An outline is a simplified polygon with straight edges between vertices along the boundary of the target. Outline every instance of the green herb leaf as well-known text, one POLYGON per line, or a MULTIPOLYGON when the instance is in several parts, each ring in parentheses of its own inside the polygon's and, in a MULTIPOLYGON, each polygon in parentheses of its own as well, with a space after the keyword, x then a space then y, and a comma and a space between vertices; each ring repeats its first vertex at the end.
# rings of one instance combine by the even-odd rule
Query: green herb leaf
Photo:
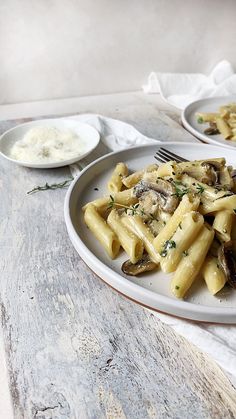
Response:
POLYGON ((168 249, 175 248, 176 248, 176 244, 175 241, 171 240, 167 240, 164 245, 162 251, 161 250, 160 254, 162 257, 166 257, 167 255, 167 253, 168 249))
POLYGON ((197 122, 201 124, 202 123, 204 122, 202 117, 198 117, 197 120, 197 122))
POLYGON ((165 257, 167 256, 167 250, 163 250, 160 252, 160 256, 165 257))
POLYGON ((198 194, 202 194, 203 193, 205 189, 202 185, 198 184, 197 183, 196 189, 198 194))
POLYGON ((173 182, 175 189, 175 194, 173 194, 180 198, 182 198, 184 195, 189 193, 190 191, 191 190, 179 181, 175 181, 173 182))

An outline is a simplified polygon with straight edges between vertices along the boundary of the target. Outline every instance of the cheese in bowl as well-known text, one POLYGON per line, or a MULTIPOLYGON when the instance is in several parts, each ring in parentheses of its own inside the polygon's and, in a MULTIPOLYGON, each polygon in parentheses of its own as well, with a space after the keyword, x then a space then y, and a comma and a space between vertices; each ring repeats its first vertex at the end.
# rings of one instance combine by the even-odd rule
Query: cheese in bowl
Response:
POLYGON ((70 129, 61 129, 51 126, 35 126, 27 131, 23 137, 23 138, 15 142, 10 151, 10 157, 16 160, 19 160, 27 162, 38 163, 55 162, 72 159, 80 154, 83 154, 86 149, 86 144, 80 136, 70 129))

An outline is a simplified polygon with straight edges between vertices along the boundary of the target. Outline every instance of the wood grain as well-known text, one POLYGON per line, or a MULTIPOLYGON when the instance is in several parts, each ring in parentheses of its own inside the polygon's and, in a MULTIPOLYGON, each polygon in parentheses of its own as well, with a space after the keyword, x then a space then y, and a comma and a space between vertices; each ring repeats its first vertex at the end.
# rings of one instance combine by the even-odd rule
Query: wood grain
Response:
POLYGON ((2 275, 0 284, 1 316, 8 363, 10 387, 16 418, 61 418, 113 418, 236 418, 236 392, 220 369, 211 360, 157 319, 148 311, 119 295, 107 286, 87 268, 73 248, 68 238, 63 218, 63 204, 65 190, 47 191, 31 195, 25 193, 36 185, 63 180, 69 175, 68 169, 57 169, 49 171, 31 170, 15 166, 1 159, 0 172, 0 186, 1 200, 0 213, 1 257, 0 262, 2 275))

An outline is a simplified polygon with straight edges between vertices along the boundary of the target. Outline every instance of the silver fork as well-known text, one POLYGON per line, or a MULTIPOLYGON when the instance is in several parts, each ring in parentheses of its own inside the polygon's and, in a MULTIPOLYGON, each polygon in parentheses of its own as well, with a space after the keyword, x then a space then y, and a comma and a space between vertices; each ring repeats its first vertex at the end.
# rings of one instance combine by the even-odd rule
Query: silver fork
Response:
POLYGON ((161 163, 165 163, 171 160, 175 160, 177 163, 189 161, 182 157, 173 153, 166 149, 161 147, 156 153, 157 154, 153 157, 157 160, 163 162, 161 163))

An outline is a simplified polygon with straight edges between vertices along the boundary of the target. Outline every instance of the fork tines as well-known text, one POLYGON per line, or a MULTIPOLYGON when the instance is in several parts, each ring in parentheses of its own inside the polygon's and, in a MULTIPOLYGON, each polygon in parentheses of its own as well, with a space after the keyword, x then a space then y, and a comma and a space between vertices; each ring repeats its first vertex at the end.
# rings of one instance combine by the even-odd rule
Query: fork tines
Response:
POLYGON ((180 156, 173 153, 166 149, 161 147, 157 152, 155 156, 154 157, 158 160, 164 163, 170 161, 170 160, 174 160, 177 162, 183 162, 187 161, 187 160, 180 156))

